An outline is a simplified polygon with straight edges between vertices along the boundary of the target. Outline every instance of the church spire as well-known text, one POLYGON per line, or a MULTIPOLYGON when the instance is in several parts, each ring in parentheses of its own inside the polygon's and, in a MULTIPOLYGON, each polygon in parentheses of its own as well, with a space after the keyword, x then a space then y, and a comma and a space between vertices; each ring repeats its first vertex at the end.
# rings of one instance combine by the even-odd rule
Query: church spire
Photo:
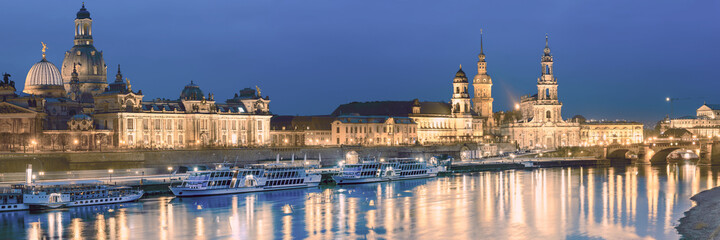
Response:
POLYGON ((118 64, 118 71, 116 75, 116 78, 115 82, 122 82, 123 75, 122 75, 121 71, 120 64, 118 64))
POLYGON ((480 36, 481 34, 480 38, 481 37, 480 41, 481 45, 481 53, 479 54, 484 55, 483 46, 483 31, 484 30, 480 29, 480 36))
MULTIPOLYGON (((551 56, 550 53, 549 43, 548 39, 548 35, 547 32, 545 36, 546 44, 544 50, 544 56, 549 56, 547 57, 551 56)), ((550 61, 552 61, 551 58, 550 61)))

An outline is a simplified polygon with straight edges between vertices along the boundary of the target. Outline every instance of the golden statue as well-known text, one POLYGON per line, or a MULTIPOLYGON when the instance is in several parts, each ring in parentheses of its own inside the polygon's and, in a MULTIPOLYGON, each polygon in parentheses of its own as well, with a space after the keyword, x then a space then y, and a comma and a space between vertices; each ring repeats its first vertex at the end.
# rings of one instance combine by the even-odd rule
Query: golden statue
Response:
POLYGON ((44 60, 46 57, 46 53, 47 47, 45 43, 43 42, 41 42, 42 46, 43 46, 42 49, 42 54, 44 60))
POLYGON ((131 88, 131 84, 129 78, 126 78, 126 83, 127 89, 128 91, 132 91, 131 88))
POLYGON ((256 84, 255 89, 256 87, 257 96, 260 97, 261 97, 261 90, 260 89, 256 84))

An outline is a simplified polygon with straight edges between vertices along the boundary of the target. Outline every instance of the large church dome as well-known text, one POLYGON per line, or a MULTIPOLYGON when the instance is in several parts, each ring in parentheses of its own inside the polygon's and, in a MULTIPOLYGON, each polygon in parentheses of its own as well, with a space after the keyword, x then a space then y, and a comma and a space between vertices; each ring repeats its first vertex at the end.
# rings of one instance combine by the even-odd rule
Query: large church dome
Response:
POLYGON ((190 84, 185 86, 185 87, 182 91, 180 96, 180 100, 202 100, 203 96, 204 96, 202 91, 199 87, 199 86, 195 84, 191 81, 191 83, 190 84))
POLYGON ((75 21, 75 32, 74 45, 70 50, 65 53, 65 57, 62 66, 62 78, 66 91, 70 91, 70 83, 74 66, 77 68, 78 78, 80 85, 80 91, 84 93, 90 93, 94 95, 104 92, 107 85, 107 71, 102 52, 97 50, 93 45, 92 28, 92 22, 89 11, 83 6, 77 14, 75 21))
POLYGON ((44 58, 32 66, 27 75, 23 92, 30 94, 55 97, 60 97, 64 96, 65 92, 60 72, 56 66, 44 58))

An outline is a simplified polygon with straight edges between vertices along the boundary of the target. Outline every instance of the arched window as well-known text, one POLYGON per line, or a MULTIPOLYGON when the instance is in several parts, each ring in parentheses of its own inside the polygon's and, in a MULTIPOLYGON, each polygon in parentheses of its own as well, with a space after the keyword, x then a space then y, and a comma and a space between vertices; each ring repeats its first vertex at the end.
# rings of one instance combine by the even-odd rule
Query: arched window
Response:
POLYGON ((550 90, 549 88, 544 89, 547 91, 545 91, 546 93, 546 99, 551 99, 550 90))
POLYGON ((547 110, 549 111, 546 111, 546 118, 549 119, 551 118, 551 111, 547 110))
POLYGON ((545 73, 547 74, 551 74, 549 65, 545 65, 545 73))
POLYGON ((459 93, 459 87, 456 87, 455 92, 456 94, 459 93))

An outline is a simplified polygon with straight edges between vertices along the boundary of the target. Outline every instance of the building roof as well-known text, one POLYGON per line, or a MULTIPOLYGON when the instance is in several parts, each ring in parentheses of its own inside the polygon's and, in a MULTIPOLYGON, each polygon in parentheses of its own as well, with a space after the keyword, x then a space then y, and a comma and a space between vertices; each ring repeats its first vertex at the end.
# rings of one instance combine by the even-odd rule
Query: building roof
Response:
POLYGON ((182 91, 180 97, 181 100, 202 100, 202 99, 204 95, 201 89, 192 81, 191 80, 190 84, 186 85, 182 91))
POLYGON ((77 12, 76 17, 76 19, 90 19, 90 14, 85 7, 83 2, 81 9, 77 12))
MULTIPOLYGON (((334 116, 348 115, 369 116, 381 116, 406 117, 412 114, 413 101, 375 101, 373 102, 354 102, 338 106, 331 115, 334 116)), ((451 115, 451 104, 444 102, 420 102, 420 114, 447 115, 451 115)))
POLYGON ((693 134, 686 129, 682 128, 671 128, 669 129, 668 129, 664 132, 660 134, 659 138, 667 138, 671 137, 676 138, 681 138, 684 136, 689 136, 693 134))
POLYGON ((92 117, 91 117, 88 115, 80 113, 80 114, 73 115, 71 118, 73 120, 85 120, 92 121, 92 117))
POLYGON ((720 110, 720 104, 706 104, 708 103, 704 104, 704 106, 706 106, 713 110, 720 110))
POLYGON ((331 130, 331 124, 336 118, 332 116, 280 116, 276 115, 271 118, 271 129, 278 130, 282 130, 283 128, 287 130, 301 130, 299 129, 308 130, 331 130))

